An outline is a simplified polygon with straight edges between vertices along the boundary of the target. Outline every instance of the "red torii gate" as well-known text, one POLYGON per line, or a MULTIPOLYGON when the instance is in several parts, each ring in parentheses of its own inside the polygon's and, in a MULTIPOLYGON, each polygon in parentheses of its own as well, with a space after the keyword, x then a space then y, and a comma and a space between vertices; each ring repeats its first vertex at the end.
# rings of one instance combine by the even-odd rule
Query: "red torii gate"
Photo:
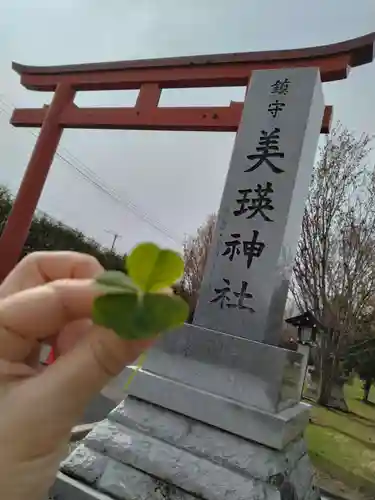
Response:
MULTIPOLYGON (((28 234, 31 222, 64 128, 161 130, 180 131, 236 131, 241 118, 243 102, 231 102, 229 106, 201 107, 158 107, 161 91, 168 88, 247 86, 253 70, 274 69, 285 67, 319 67, 323 82, 345 79, 350 68, 370 63, 374 58, 375 32, 356 39, 331 45, 295 50, 272 51, 198 56, 188 57, 42 67, 26 66, 13 62, 13 69, 21 76, 21 84, 29 90, 55 92, 50 106, 34 109, 15 109, 11 119, 13 125, 19 127, 42 127, 32 154, 10 215, 0 238, 0 281, 8 274, 18 261, 28 234), (79 108, 73 102, 77 91, 119 90, 140 89, 134 108, 79 108)), ((329 131, 332 114, 332 106, 326 106, 322 127, 322 134, 329 131)))

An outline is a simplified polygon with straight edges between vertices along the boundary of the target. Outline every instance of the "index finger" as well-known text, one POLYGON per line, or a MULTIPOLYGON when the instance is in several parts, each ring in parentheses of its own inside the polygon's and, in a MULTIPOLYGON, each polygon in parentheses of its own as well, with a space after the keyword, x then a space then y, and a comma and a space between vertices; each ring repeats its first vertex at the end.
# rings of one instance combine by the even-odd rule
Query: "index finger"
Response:
POLYGON ((65 279, 91 279, 103 272, 103 268, 96 258, 90 255, 71 251, 43 251, 30 254, 21 260, 0 286, 0 298, 6 297, 14 293, 31 288, 42 285, 49 282, 65 279))
POLYGON ((91 319, 93 301, 99 292, 95 286, 93 280, 60 280, 22 291, 0 300, 0 357, 9 361, 24 361, 38 342, 42 342, 48 338, 57 337, 61 330, 68 324, 76 320, 91 319))

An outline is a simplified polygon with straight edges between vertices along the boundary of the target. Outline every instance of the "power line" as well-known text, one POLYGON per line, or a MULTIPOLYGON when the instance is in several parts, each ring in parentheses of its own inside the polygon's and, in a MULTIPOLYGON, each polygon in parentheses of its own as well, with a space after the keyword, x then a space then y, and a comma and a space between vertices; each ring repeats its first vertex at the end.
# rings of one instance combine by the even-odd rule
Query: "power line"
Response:
MULTIPOLYGON (((102 179, 91 169, 85 165, 82 161, 65 148, 58 148, 68 154, 72 160, 80 166, 79 173, 84 173, 88 176, 90 180, 99 184, 98 188, 106 190, 108 195, 113 196, 111 197, 126 204, 127 208, 140 218, 151 225, 156 229, 162 232, 176 243, 178 243, 172 233, 156 219, 152 218, 137 205, 129 199, 129 197, 126 192, 126 200, 120 195, 102 179)), ((62 157, 63 161, 67 162, 66 158, 62 157)))
MULTIPOLYGON (((59 147, 56 153, 56 156, 69 166, 73 168, 83 179, 90 183, 96 188, 108 196, 114 201, 120 204, 139 218, 163 234, 172 241, 178 245, 182 242, 177 241, 174 235, 157 220, 152 218, 145 212, 138 207, 135 203, 128 199, 125 199, 112 188, 106 184, 104 180, 99 177, 93 170, 86 166, 83 162, 70 152, 67 148, 59 147), (64 152, 65 156, 60 152, 60 151, 64 152), (69 156, 71 160, 65 157, 69 156)), ((5 106, 11 109, 14 109, 4 99, 0 97, 0 103, 4 106, 2 106, 0 104, 0 110, 9 116, 12 113, 2 107, 5 106)), ((38 134, 29 129, 26 129, 27 132, 37 138, 38 134)))
POLYGON ((111 197, 112 200, 123 206, 128 210, 163 234, 177 244, 179 244, 173 235, 157 221, 152 220, 146 213, 141 213, 136 205, 123 199, 118 193, 111 188, 107 187, 102 179, 98 175, 93 176, 76 165, 57 151, 56 155, 68 165, 75 169, 81 177, 105 194, 111 197))
MULTIPOLYGON (((125 200, 112 188, 107 185, 104 180, 100 178, 97 174, 84 164, 65 148, 58 148, 65 152, 77 162, 81 164, 80 166, 75 165, 74 162, 68 159, 57 150, 56 155, 59 158, 71 167, 88 182, 89 182, 95 187, 109 196, 115 201, 125 206, 125 208, 166 236, 177 244, 180 244, 172 234, 158 221, 152 218, 146 213, 141 211, 138 206, 129 200, 125 200)), ((26 131, 35 137, 39 137, 36 133, 28 129, 26 131)), ((10 107, 4 100, 0 98, 0 102, 10 107)), ((10 114, 7 111, 0 107, 6 114, 10 114)))

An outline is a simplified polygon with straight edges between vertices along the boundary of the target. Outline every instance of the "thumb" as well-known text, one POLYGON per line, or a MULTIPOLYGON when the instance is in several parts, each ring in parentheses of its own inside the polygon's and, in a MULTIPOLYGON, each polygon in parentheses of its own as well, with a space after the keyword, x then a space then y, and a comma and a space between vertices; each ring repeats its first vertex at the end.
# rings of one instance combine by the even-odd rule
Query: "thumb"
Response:
POLYGON ((87 326, 86 333, 73 349, 62 356, 53 364, 36 376, 27 380, 19 389, 23 392, 24 398, 19 398, 27 401, 27 427, 32 429, 33 425, 43 430, 43 441, 48 442, 53 442, 69 433, 90 401, 112 378, 120 373, 126 365, 133 363, 140 355, 146 349, 152 344, 153 340, 132 341, 122 340, 112 331, 91 324, 87 326))

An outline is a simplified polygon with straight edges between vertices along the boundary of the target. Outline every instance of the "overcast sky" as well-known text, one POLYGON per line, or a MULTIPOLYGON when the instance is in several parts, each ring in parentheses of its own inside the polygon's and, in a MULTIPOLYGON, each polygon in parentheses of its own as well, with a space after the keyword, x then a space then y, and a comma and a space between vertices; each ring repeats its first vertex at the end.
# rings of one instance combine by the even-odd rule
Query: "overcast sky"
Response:
MULTIPOLYGON (((337 42, 375 31, 375 0, 369 0, 178 0, 2 0, 0 8, 0 181, 16 193, 35 140, 36 130, 14 129, 8 124, 11 107, 41 105, 51 100, 49 94, 27 91, 20 86, 18 77, 11 69, 11 60, 32 65, 47 65, 214 53, 293 48, 337 42)), ((186 234, 193 233, 209 214, 218 208, 233 144, 234 134, 107 131, 64 131, 60 153, 74 165, 80 161, 99 176, 116 194, 121 203, 103 193, 81 177, 72 166, 60 159, 55 160, 38 208, 109 246, 112 238, 105 230, 117 231, 122 237, 117 244, 118 251, 126 251, 138 241, 152 240, 160 244, 179 248, 186 234)), ((375 133, 375 64, 354 69, 346 81, 325 85, 325 103, 334 105, 334 116, 354 131, 375 133)), ((205 89, 201 90, 173 90, 162 93, 162 103, 181 105, 229 104, 230 100, 242 98, 244 89, 205 89)), ((80 105, 131 105, 135 99, 135 92, 79 93, 75 102, 80 105)))

